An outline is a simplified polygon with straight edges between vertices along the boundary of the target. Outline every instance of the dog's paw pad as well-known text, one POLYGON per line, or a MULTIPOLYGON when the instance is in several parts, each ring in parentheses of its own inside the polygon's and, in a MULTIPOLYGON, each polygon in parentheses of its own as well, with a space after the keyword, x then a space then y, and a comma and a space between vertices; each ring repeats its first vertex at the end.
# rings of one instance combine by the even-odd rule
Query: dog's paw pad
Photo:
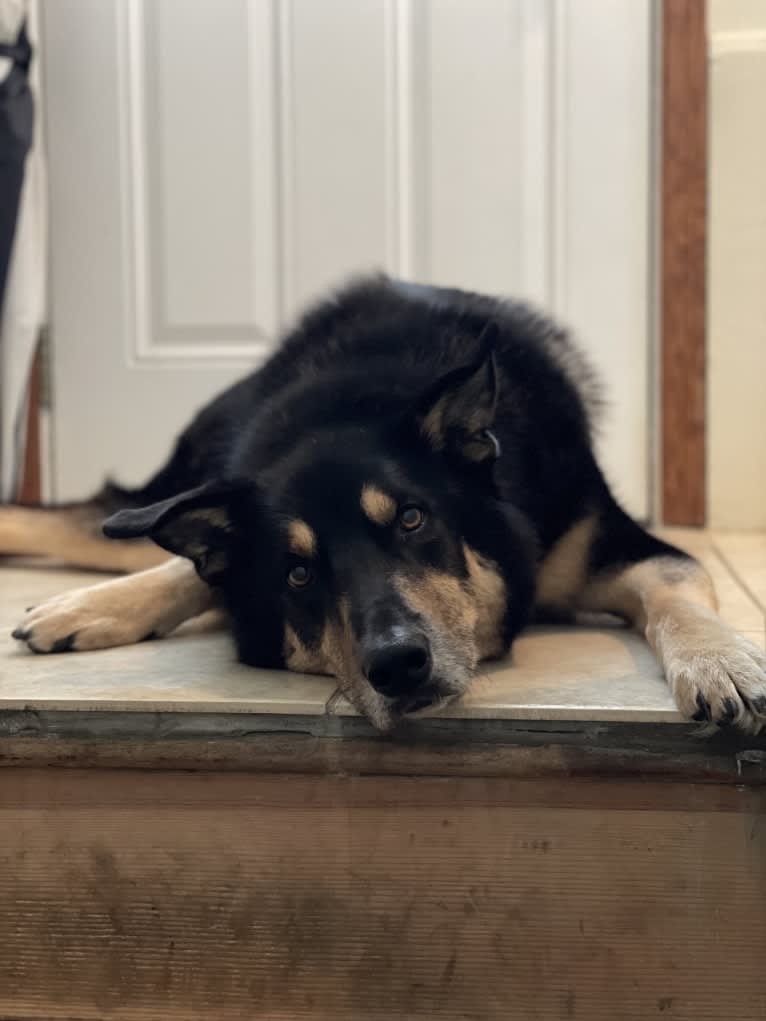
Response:
POLYGON ((77 634, 76 632, 55 641, 52 645, 49 651, 52 653, 61 653, 74 651, 77 634))
POLYGON ((701 692, 698 692, 696 698, 697 710, 692 714, 691 718, 695 721, 699 722, 712 720, 712 713, 710 704, 704 697, 701 692))
POLYGON ((736 719, 740 711, 739 707, 735 699, 728 697, 723 699, 721 713, 716 721, 719 727, 724 727, 731 725, 736 719))

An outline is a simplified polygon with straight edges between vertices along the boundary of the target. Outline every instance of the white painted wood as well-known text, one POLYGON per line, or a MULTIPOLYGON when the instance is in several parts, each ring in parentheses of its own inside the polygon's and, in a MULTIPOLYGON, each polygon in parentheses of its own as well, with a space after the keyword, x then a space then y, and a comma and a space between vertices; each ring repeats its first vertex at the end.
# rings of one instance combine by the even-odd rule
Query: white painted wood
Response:
POLYGON ((602 450, 609 474, 634 512, 647 510, 647 419, 650 76, 649 0, 578 0, 576 18, 566 0, 128 0, 59 0, 45 9, 52 190, 56 493, 68 497, 96 484, 106 469, 131 482, 146 474, 194 407, 268 352, 279 329, 305 302, 350 274, 380 267, 406 277, 525 296, 572 321, 610 383, 617 411, 602 450))
POLYGON ((766 158, 766 138, 762 129, 766 119, 766 4, 746 5, 739 4, 714 4, 711 10, 709 248, 708 273, 709 328, 708 337, 708 465, 707 488, 709 524, 717 528, 766 528, 766 405, 763 392, 766 367, 766 180, 763 169, 766 158))
POLYGON ((125 266, 131 277, 133 357, 137 362, 212 357, 258 358, 268 351, 278 326, 277 292, 278 252, 274 47, 271 3, 227 0, 215 6, 172 0, 150 3, 129 0, 117 6, 124 168, 125 266))
POLYGON ((424 273, 433 280, 497 292, 516 289, 522 278, 523 240, 518 231, 522 218, 521 132, 523 98, 521 88, 522 5, 493 0, 478 0, 469 4, 429 0, 420 46, 426 76, 422 120, 418 127, 426 170, 423 218, 427 241, 424 273))
POLYGON ((606 383, 609 405, 599 441, 601 460, 615 491, 634 512, 644 516, 648 510, 649 462, 649 341, 653 320, 650 299, 649 255, 651 240, 651 65, 650 3, 646 0, 577 0, 576 4, 557 0, 562 51, 556 72, 563 83, 557 98, 561 108, 557 117, 559 183, 555 194, 560 205, 553 215, 563 220, 556 258, 559 276, 554 310, 574 328, 606 383))
POLYGON ((54 403, 53 437, 54 451, 53 496, 62 499, 79 497, 98 485, 106 472, 114 473, 127 483, 138 483, 153 469, 191 412, 248 368, 251 360, 217 356, 159 362, 141 361, 135 355, 142 309, 136 300, 127 209, 135 171, 125 132, 125 97, 122 92, 124 59, 121 4, 96 0, 63 0, 43 6, 45 75, 48 91, 46 114, 49 141, 51 218, 51 302, 54 403))
POLYGON ((387 181, 390 165, 386 150, 386 64, 391 58, 387 51, 386 0, 365 0, 361 4, 345 0, 288 0, 289 20, 292 217, 292 287, 287 304, 302 304, 349 273, 374 266, 384 267, 394 242, 396 224, 387 181))
POLYGON ((522 99, 521 105, 520 202, 521 221, 518 229, 523 242, 523 253, 519 291, 526 299, 553 311, 552 275, 555 244, 553 235, 552 196, 554 157, 553 105, 555 54, 554 9, 550 0, 524 0, 521 10, 521 28, 520 79, 518 86, 522 99))

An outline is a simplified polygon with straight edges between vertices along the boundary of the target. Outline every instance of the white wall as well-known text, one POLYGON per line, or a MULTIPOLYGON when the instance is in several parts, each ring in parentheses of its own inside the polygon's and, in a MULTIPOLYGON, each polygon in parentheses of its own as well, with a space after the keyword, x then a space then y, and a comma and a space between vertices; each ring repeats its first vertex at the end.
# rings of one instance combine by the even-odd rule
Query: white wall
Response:
POLYGON ((708 27, 710 42, 709 310, 708 347, 708 524, 721 528, 766 528, 766 0, 708 0, 708 27))

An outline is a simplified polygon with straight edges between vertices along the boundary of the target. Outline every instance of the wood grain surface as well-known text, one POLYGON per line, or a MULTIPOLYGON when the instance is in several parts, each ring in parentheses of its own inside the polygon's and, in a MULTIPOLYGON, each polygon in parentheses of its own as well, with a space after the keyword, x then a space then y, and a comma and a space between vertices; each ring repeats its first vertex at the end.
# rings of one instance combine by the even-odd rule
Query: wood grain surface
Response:
POLYGON ((662 513, 665 524, 704 525, 706 512, 705 485, 705 427, 706 405, 705 376, 706 318, 707 56, 704 0, 664 0, 662 7, 662 135, 661 144, 662 208, 661 239, 662 513))
POLYGON ((123 1021, 321 1018, 346 1021, 584 1018, 590 1021, 642 1021, 656 1017, 708 1021, 760 1019, 766 1014, 763 962, 766 951, 766 829, 763 794, 727 788, 722 802, 714 787, 694 788, 658 783, 548 783, 390 778, 271 777, 240 774, 5 769, 0 775, 0 1017, 19 1019, 119 1019, 123 1021))

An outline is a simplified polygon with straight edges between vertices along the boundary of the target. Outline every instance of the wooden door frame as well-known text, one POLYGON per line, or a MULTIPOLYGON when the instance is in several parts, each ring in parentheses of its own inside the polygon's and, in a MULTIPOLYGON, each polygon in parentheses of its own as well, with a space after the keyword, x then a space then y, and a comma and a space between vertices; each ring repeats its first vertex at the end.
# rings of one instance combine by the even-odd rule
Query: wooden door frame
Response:
POLYGON ((41 355, 39 344, 30 368, 26 421, 26 436, 23 461, 16 498, 20 503, 35 505, 42 501, 42 467, 41 422, 42 407, 41 398, 41 355))
MULTIPOLYGON (((704 0, 661 0, 661 97, 660 170, 661 179, 660 234, 660 456, 660 517, 665 524, 703 526, 706 519, 706 337, 707 47, 704 0)), ((21 497, 26 502, 40 501, 39 386, 39 357, 33 368, 28 423, 28 436, 21 497)))
POLYGON ((665 524, 703 526, 706 522, 706 320, 707 150, 707 51, 705 0, 662 0, 661 16, 662 120, 660 143, 661 203, 660 216, 660 344, 661 518, 665 524))

